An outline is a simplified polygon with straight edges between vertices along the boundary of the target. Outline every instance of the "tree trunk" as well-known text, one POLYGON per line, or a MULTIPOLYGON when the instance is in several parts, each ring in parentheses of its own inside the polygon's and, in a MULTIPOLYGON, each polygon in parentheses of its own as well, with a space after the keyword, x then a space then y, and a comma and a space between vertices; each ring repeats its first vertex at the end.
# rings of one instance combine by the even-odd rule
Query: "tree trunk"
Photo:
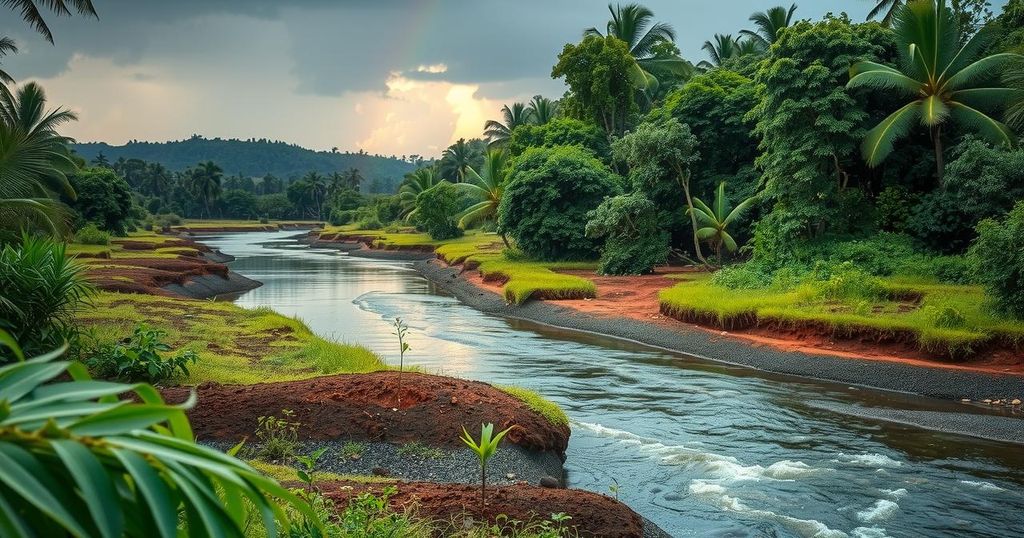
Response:
POLYGON ((683 187, 685 195, 692 227, 692 231, 695 250, 695 254, 700 261, 706 265, 709 264, 703 255, 697 235, 697 224, 691 197, 689 186, 689 174, 678 171, 680 175, 679 180, 683 187))
POLYGON ((485 496, 486 478, 486 464, 481 463, 481 507, 483 508, 486 504, 485 496))
POLYGON ((500 233, 499 235, 503 241, 505 248, 511 248, 505 233, 500 233))
POLYGON ((935 149, 937 180, 941 186, 944 174, 944 164, 943 146, 941 138, 941 127, 936 126, 932 129, 932 133, 935 149))

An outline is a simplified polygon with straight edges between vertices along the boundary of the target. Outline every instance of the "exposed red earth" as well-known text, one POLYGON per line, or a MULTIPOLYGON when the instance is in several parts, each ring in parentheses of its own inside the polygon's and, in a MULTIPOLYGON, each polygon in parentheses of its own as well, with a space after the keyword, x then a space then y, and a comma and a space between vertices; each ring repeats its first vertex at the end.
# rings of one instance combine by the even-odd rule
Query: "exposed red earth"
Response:
MULTIPOLYGON (((299 436, 303 439, 318 440, 348 439, 402 443, 416 441, 433 446, 461 447, 460 435, 464 426, 473 432, 483 423, 494 423, 497 429, 512 428, 505 440, 529 450, 551 451, 563 456, 571 433, 567 425, 557 426, 524 405, 522 401, 485 383, 418 373, 377 372, 328 376, 299 381, 246 385, 203 384, 196 387, 199 404, 188 413, 198 439, 238 441, 255 433, 259 416, 279 415, 283 408, 294 411, 294 420, 300 422, 299 436), (397 402, 401 377, 401 405, 397 402)), ((188 397, 190 388, 170 388, 162 391, 169 402, 182 402, 188 397)))
POLYGON ((388 500, 393 507, 415 506, 419 516, 452 523, 460 529, 467 516, 479 521, 485 520, 495 524, 497 516, 503 514, 510 519, 525 521, 549 519, 552 514, 562 513, 573 517, 564 525, 575 526, 580 537, 625 538, 640 538, 643 534, 643 524, 639 516, 626 506, 609 497, 587 491, 567 489, 548 489, 525 485, 502 486, 488 489, 486 506, 481 506, 479 487, 470 485, 415 482, 401 482, 394 484, 343 482, 325 482, 317 485, 327 498, 344 507, 349 500, 362 493, 370 492, 378 495, 392 484, 398 491, 388 500))

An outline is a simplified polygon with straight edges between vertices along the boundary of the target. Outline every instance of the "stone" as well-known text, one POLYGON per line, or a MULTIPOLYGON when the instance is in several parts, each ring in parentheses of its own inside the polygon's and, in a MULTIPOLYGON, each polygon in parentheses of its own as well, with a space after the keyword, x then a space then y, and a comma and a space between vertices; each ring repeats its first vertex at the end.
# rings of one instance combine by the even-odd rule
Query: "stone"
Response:
POLYGON ((971 399, 968 398, 964 398, 960 400, 962 401, 960 402, 967 403, 971 402, 971 399))
POLYGON ((561 483, 558 479, 551 476, 543 476, 540 481, 540 486, 546 488, 551 488, 555 489, 561 487, 561 483))
POLYGON ((1019 399, 1013 399, 1010 403, 1011 405, 1018 406, 1022 404, 1022 401, 1019 399))
POLYGON ((375 476, 388 477, 390 474, 388 470, 381 467, 375 467, 372 470, 372 474, 375 476))
POLYGON ((516 479, 516 475, 515 474, 510 472, 506 474, 506 479, 510 480, 514 480, 516 479))

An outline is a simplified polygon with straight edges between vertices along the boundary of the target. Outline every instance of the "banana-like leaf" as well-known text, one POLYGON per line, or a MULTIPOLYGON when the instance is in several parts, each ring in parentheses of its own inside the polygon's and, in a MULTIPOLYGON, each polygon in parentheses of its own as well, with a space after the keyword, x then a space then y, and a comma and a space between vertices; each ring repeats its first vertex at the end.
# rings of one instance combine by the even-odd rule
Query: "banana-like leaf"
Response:
POLYGON ((862 145, 862 155, 869 166, 874 167, 881 163, 892 151, 894 142, 906 135, 914 124, 920 117, 921 101, 913 101, 898 110, 885 119, 868 133, 862 145))

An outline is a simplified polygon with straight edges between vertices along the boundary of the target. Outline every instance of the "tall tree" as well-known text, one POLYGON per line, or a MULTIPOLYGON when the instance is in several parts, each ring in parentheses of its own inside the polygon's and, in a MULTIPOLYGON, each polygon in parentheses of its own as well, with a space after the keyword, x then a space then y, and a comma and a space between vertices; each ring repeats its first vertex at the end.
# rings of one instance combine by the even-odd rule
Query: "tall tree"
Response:
POLYGON ((944 0, 913 0, 895 13, 895 30, 898 40, 899 68, 868 61, 857 62, 852 68, 848 87, 869 87, 897 93, 911 99, 908 103, 887 117, 867 134, 862 145, 862 153, 869 166, 875 167, 889 156, 896 141, 906 136, 916 124, 924 125, 930 132, 934 145, 937 177, 941 180, 944 168, 943 133, 949 123, 954 122, 975 131, 994 144, 1014 145, 1015 138, 1010 129, 987 113, 1004 107, 1020 90, 1004 87, 998 77, 1005 67, 1023 56, 1011 53, 1001 53, 980 58, 990 39, 990 32, 984 30, 976 34, 961 47, 960 32, 954 13, 946 7, 944 0))
POLYGON ((484 130, 484 135, 488 140, 491 145, 502 145, 506 144, 511 136, 512 132, 516 127, 530 123, 533 116, 533 110, 522 103, 516 102, 511 105, 504 105, 501 110, 503 120, 489 120, 485 123, 484 130))
POLYGON ((414 217, 417 199, 420 194, 433 187, 440 182, 444 181, 437 172, 436 167, 428 166, 417 170, 407 175, 399 190, 399 197, 402 207, 402 214, 405 216, 406 220, 410 220, 414 217))
POLYGON ((668 74, 685 75, 693 68, 688 62, 677 55, 658 55, 655 48, 662 43, 675 41, 675 31, 671 25, 661 22, 653 22, 654 14, 651 10, 638 4, 614 5, 609 4, 608 9, 612 17, 606 24, 606 33, 602 34, 597 28, 590 28, 584 31, 584 36, 615 37, 627 43, 630 53, 635 60, 642 73, 644 84, 641 88, 648 93, 656 92, 659 84, 659 75, 668 74))
MULTIPOLYGON (((11 38, 5 36, 0 38, 0 59, 1 59, 11 54, 15 54, 18 50, 16 44, 11 38)), ((8 91, 6 85, 12 84, 16 81, 7 72, 0 68, 0 91, 8 91)))
POLYGON ((483 158, 484 149, 478 138, 469 141, 461 138, 443 151, 440 166, 440 172, 443 176, 456 182, 464 182, 469 167, 479 165, 483 158))
POLYGON ((531 115, 531 122, 537 125, 545 125, 554 119, 557 113, 558 108, 557 103, 540 95, 535 95, 527 105, 527 109, 531 115))
POLYGON ((13 230, 28 224, 41 225, 56 233, 67 233, 67 215, 63 205, 54 199, 54 194, 63 194, 72 200, 76 197, 67 175, 78 168, 67 145, 74 140, 58 133, 58 128, 78 118, 75 114, 64 109, 46 110, 46 97, 42 87, 35 83, 26 83, 13 94, 8 92, 0 93, 0 228, 13 230))
MULTIPOLYGON (((459 188, 478 201, 463 211, 458 222, 459 227, 465 229, 478 222, 496 220, 498 208, 500 204, 505 185, 508 160, 506 151, 499 149, 491 149, 486 156, 480 171, 470 168, 468 172, 468 182, 458 184, 459 188)), ((507 247, 508 243, 503 232, 501 236, 507 247)))
POLYGON ((730 34, 719 34, 715 33, 713 41, 705 41, 701 49, 708 53, 710 60, 703 60, 697 66, 703 69, 710 69, 716 67, 721 67, 727 60, 741 56, 741 46, 739 40, 730 34))
POLYGON ((214 203, 220 196, 222 192, 222 187, 221 182, 223 174, 223 170, 212 161, 201 162, 196 168, 191 171, 189 182, 189 190, 202 202, 206 218, 212 217, 212 208, 214 203))
POLYGON ((54 42, 52 34, 39 8, 40 4, 59 16, 72 16, 72 8, 80 14, 99 18, 90 0, 3 0, 3 5, 21 13, 22 19, 29 24, 48 41, 52 44, 54 42))
MULTIPOLYGON (((951 0, 950 6, 965 38, 970 37, 994 16, 989 8, 991 3, 987 0, 951 0)), ((869 13, 867 19, 870 20, 882 15, 882 23, 887 26, 892 26, 901 8, 907 5, 907 0, 874 0, 875 6, 869 13)))
POLYGON ((749 20, 756 26, 756 30, 741 30, 741 34, 746 36, 765 49, 775 42, 780 32, 791 25, 797 6, 794 2, 788 9, 782 6, 776 6, 762 12, 756 12, 750 16, 749 20))
POLYGON ((635 75, 638 69, 636 61, 629 51, 627 43, 613 36, 603 38, 592 35, 586 37, 579 44, 566 44, 552 71, 552 78, 564 78, 571 91, 570 95, 562 103, 568 115, 577 119, 594 122, 604 130, 609 140, 622 134, 637 107, 634 92, 646 88, 635 75))

